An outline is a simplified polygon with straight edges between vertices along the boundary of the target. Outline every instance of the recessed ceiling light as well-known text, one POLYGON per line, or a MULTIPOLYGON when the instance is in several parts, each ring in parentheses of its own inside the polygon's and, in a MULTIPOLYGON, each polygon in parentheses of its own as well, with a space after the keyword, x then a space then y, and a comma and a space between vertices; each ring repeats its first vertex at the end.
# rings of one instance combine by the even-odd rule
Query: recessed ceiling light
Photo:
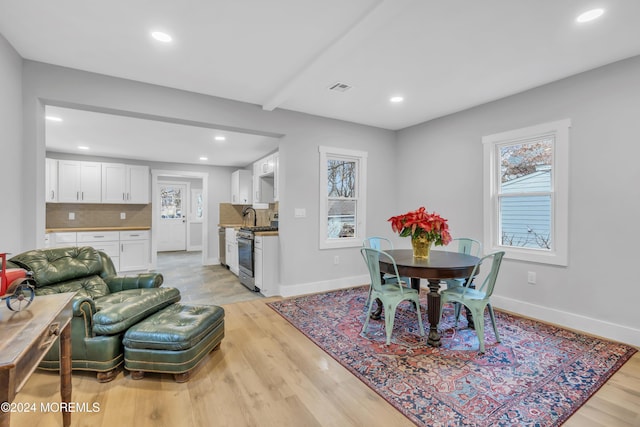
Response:
POLYGON ((575 20, 579 23, 583 23, 591 21, 596 19, 603 15, 605 9, 597 8, 585 12, 579 15, 575 20))
POLYGON ((202 156, 198 158, 203 161, 209 160, 208 159, 208 157, 202 156))
POLYGON ((390 102, 395 103, 399 103, 403 101, 405 99, 401 96, 394 96, 390 98, 390 102))
POLYGON ((226 139, 226 137, 221 135, 217 135, 219 136, 216 136, 213 138, 217 141, 225 141, 226 139))
POLYGON ((78 146, 77 148, 80 150, 89 150, 89 147, 87 146, 78 146))
POLYGON ((46 116, 46 120, 57 122, 61 122, 63 121, 62 118, 54 116, 46 116))
POLYGON ((159 41, 161 42, 168 43, 172 41, 172 37, 168 34, 163 32, 157 31, 155 31, 151 33, 151 35, 154 39, 159 41))

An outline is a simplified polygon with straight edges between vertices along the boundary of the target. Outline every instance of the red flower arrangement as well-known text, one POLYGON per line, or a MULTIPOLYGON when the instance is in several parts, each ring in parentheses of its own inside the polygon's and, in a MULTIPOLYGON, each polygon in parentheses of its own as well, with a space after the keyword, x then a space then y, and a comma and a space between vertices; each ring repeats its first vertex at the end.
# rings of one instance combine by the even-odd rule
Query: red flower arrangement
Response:
POLYGON ((411 236, 412 239, 424 236, 436 246, 440 246, 450 244, 452 238, 449 232, 449 228, 446 220, 436 213, 430 213, 426 211, 425 207, 421 207, 415 211, 412 211, 405 214, 392 217, 387 220, 391 222, 392 230, 398 233, 402 237, 406 237, 411 236))

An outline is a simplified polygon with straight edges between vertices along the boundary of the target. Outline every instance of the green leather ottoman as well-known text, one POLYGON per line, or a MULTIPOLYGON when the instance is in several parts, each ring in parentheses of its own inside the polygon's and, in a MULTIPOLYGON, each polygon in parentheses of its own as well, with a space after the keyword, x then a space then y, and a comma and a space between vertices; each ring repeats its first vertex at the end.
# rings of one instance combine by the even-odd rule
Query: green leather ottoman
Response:
POLYGON ((145 372, 173 373, 176 382, 183 382, 188 381, 192 369, 213 349, 218 347, 224 336, 224 308, 217 306, 195 305, 191 306, 178 303, 174 303, 166 308, 150 316, 128 329, 123 338, 125 368, 130 371, 133 379, 142 379, 145 372))

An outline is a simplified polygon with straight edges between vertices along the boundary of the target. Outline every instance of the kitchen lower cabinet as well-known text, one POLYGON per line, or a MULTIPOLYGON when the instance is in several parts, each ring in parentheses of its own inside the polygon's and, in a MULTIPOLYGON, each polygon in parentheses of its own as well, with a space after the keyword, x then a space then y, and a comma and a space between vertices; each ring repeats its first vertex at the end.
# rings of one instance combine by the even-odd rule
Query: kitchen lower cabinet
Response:
POLYGON ((149 236, 149 231, 120 231, 120 267, 119 271, 124 271, 147 270, 149 267, 150 259, 149 236))
POLYGON ((48 239, 44 240, 46 241, 45 247, 51 248, 66 247, 76 247, 77 232, 56 232, 54 233, 48 233, 48 239))
POLYGON ((108 231, 104 232, 77 232, 77 246, 90 246, 97 250, 104 252, 110 257, 116 270, 119 271, 120 267, 119 232, 115 231, 108 231))
POLYGON ((236 234, 236 229, 232 227, 227 227, 225 230, 226 256, 226 263, 232 273, 239 276, 239 265, 238 248, 236 234))
POLYGON ((111 259, 117 272, 148 270, 150 265, 150 232, 146 230, 130 230, 128 231, 106 231, 60 232, 47 233, 45 247, 55 248, 60 247, 90 246, 107 254, 111 259))
POLYGON ((279 294, 279 236, 265 236, 256 234, 254 240, 254 273, 255 285, 264 296, 273 296, 279 294))

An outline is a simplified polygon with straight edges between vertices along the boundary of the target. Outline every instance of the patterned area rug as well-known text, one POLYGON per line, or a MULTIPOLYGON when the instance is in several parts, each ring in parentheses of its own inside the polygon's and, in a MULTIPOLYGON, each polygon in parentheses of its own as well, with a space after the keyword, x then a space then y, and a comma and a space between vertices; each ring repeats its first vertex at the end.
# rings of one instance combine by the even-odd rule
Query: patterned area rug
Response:
MULTIPOLYGON (((398 307, 391 345, 385 346, 384 321, 370 321, 367 333, 361 334, 365 314, 364 305, 367 294, 366 286, 306 296, 273 302, 269 305, 320 347, 419 426, 559 426, 574 412, 636 352, 632 347, 586 336, 535 321, 496 311, 498 327, 503 342, 497 344, 487 313, 485 331, 486 354, 477 354, 478 342, 474 331, 468 328, 462 315, 457 329, 453 327, 453 308, 446 305, 440 326, 443 344, 441 348, 428 347, 424 338, 419 336, 415 312, 406 301, 398 307)), ((422 292, 423 319, 426 319, 426 292, 422 292)))

